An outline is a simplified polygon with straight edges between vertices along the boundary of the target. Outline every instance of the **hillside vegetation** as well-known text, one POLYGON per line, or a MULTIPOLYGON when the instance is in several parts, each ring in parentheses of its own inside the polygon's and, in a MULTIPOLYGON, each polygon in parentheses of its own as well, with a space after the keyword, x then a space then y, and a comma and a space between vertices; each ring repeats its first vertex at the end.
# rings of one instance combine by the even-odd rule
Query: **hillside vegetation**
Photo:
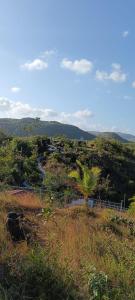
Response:
POLYGON ((70 202, 83 196, 87 199, 91 196, 98 198, 118 202, 125 198, 127 208, 130 202, 129 198, 135 199, 135 145, 120 143, 119 141, 100 138, 90 141, 80 141, 63 137, 48 138, 47 136, 13 137, 1 133, 0 138, 0 252, 0 300, 23 300, 27 299, 44 300, 135 300, 135 294, 135 205, 134 200, 128 210, 123 213, 98 207, 89 209, 86 205, 70 207, 70 202), (23 213, 27 224, 27 229, 30 235, 30 239, 28 245, 25 241, 18 243, 12 241, 10 235, 6 229, 6 221, 7 215, 10 211, 23 213), (27 186, 32 190, 17 195, 13 193, 13 185, 20 187, 27 186), (41 171, 41 167, 45 172, 45 178, 41 171), (86 185, 91 182, 91 187, 86 185))
POLYGON ((2 119, 1 117, 0 122, 0 128, 5 131, 8 135, 21 136, 42 135, 47 135, 53 137, 53 136, 64 135, 69 138, 74 139, 78 139, 91 140, 96 137, 95 136, 84 131, 75 126, 61 123, 53 121, 42 121, 39 119, 28 118, 18 119, 2 119))
POLYGON ((94 135, 97 136, 98 136, 109 139, 114 139, 121 142, 125 143, 129 142, 133 143, 131 142, 135 142, 135 135, 121 132, 103 132, 93 131, 89 131, 89 133, 94 135))
POLYGON ((0 118, 0 130, 4 131, 7 135, 19 136, 46 135, 52 137, 57 136, 61 136, 63 135, 71 139, 86 140, 90 140, 94 139, 98 136, 109 139, 114 139, 121 142, 125 143, 130 142, 135 142, 135 136, 131 134, 129 134, 118 132, 119 133, 113 132, 101 132, 91 131, 87 132, 75 126, 61 123, 60 122, 52 121, 43 121, 38 118, 28 118, 16 119, 4 118, 0 118))
POLYGON ((86 206, 63 209, 54 208, 46 201, 41 203, 37 197, 31 194, 21 197, 16 197, 12 198, 8 193, 0 193, 0 200, 1 204, 0 209, 0 274, 1 278, 0 291, 0 300, 16 300, 20 299, 49 300, 105 300, 135 300, 135 254, 134 250, 135 246, 135 216, 128 213, 121 214, 111 210, 104 210, 99 208, 86 210, 86 206), (18 244, 13 244, 5 228, 6 215, 9 210, 24 212, 25 216, 29 221, 33 238, 33 243, 27 246, 26 242, 22 242, 18 244))
POLYGON ((99 132, 95 134, 97 135, 95 136, 99 136, 103 138, 109 139, 113 139, 120 142, 127 143, 127 139, 121 136, 121 135, 114 132, 99 132))
MULTIPOLYGON (((130 145, 126 145, 116 141, 98 138, 93 141, 84 141, 70 140, 63 137, 51 138, 36 136, 37 137, 17 138, 9 138, 2 136, 0 142, 1 143, 0 150, 0 180, 1 186, 10 185, 22 186, 27 183, 27 185, 37 187, 46 186, 51 195, 53 190, 54 199, 57 198, 57 192, 61 193, 60 200, 64 201, 66 199, 76 197, 73 186, 73 181, 71 182, 68 175, 73 170, 77 168, 76 160, 80 159, 80 162, 90 168, 95 166, 101 169, 100 181, 97 188, 92 196, 106 200, 112 200, 116 202, 120 201, 126 196, 126 204, 128 204, 128 199, 134 195, 135 191, 135 149, 134 144, 130 145), (46 173, 46 177, 44 183, 38 166, 39 158, 46 173)), ((77 197, 81 195, 78 194, 77 197)))

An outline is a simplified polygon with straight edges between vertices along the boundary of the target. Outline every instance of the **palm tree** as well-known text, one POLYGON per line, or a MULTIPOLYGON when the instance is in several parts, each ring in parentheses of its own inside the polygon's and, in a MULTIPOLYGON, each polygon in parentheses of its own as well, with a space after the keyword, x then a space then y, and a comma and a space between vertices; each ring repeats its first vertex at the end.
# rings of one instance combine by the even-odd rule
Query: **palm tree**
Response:
POLYGON ((86 206, 88 204, 88 200, 89 196, 93 193, 97 186, 99 178, 101 173, 101 169, 98 167, 93 167, 90 169, 86 166, 82 165, 82 163, 78 160, 77 159, 78 170, 74 170, 69 173, 69 177, 73 178, 76 180, 77 184, 77 188, 83 195, 86 202, 86 206))

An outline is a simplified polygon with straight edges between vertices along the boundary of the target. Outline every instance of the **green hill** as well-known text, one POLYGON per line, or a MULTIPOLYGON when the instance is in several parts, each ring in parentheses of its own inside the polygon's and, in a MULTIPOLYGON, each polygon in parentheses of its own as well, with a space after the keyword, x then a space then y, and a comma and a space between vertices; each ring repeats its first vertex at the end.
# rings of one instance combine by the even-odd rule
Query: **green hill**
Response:
POLYGON ((109 132, 103 132, 91 131, 87 132, 75 126, 54 121, 41 121, 40 119, 36 118, 37 119, 31 118, 14 119, 6 118, 0 118, 0 130, 1 134, 5 134, 15 136, 20 136, 24 137, 27 136, 42 135, 46 135, 50 137, 61 136, 63 135, 70 139, 87 140, 92 140, 96 138, 98 136, 108 139, 113 139, 120 142, 124 143, 131 142, 135 142, 135 136, 130 134, 121 133, 109 132))
POLYGON ((124 143, 128 141, 127 140, 123 138, 118 134, 114 132, 105 132, 98 134, 102 137, 109 139, 115 139, 116 140, 124 143))
POLYGON ((1 118, 0 121, 0 129, 4 131, 9 135, 18 136, 42 135, 53 136, 65 135, 65 136, 72 139, 87 140, 91 140, 95 138, 95 136, 78 128, 78 127, 72 125, 64 124, 58 122, 52 121, 42 121, 37 118, 37 119, 30 118, 16 119, 1 118))
POLYGON ((88 132, 95 135, 95 136, 99 136, 107 139, 113 139, 123 143, 127 143, 128 141, 128 140, 125 135, 125 138, 123 134, 123 138, 121 135, 120 137, 120 134, 113 132, 99 132, 95 131, 95 132, 93 131, 88 132))
POLYGON ((131 134, 123 133, 119 132, 118 134, 120 134, 118 135, 125 139, 129 141, 130 142, 135 142, 135 136, 131 134))

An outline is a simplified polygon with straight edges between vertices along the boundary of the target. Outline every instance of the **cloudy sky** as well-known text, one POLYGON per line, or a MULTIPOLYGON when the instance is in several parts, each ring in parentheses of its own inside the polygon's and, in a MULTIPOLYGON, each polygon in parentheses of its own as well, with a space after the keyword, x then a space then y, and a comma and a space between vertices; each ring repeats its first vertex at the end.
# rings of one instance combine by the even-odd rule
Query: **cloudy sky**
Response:
POLYGON ((117 131, 123 131, 135 134, 135 22, 134 14, 135 10, 135 0, 129 0, 127 1, 119 0, 39 0, 0 0, 0 118, 5 117, 20 118, 29 116, 32 117, 39 117, 43 120, 55 120, 66 123, 74 124, 86 130, 117 131))

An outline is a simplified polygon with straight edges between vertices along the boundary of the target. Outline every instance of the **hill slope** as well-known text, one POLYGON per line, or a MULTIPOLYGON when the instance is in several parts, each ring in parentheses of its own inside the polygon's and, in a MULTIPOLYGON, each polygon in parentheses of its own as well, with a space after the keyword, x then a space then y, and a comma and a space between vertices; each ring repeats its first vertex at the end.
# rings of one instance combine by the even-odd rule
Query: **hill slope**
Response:
POLYGON ((17 197, 11 198, 8 193, 0 193, 1 208, 0 213, 0 242, 1 252, 0 259, 1 273, 0 296, 0 300, 10 299, 17 300, 19 299, 76 300, 104 299, 109 300, 115 299, 120 300, 135 300, 135 290, 134 280, 135 276, 135 254, 134 250, 135 246, 135 240, 131 229, 131 221, 135 224, 134 216, 130 216, 129 212, 123 213, 111 210, 97 208, 86 210, 86 206, 60 209, 52 206, 44 206, 45 202, 39 200, 36 195, 28 194, 22 197, 17 197), (6 230, 5 221, 9 209, 20 212, 24 212, 25 217, 24 222, 25 226, 31 237, 31 243, 27 246, 26 241, 14 244, 9 234, 6 230), (47 217, 48 210, 50 215, 47 217), (95 295, 95 289, 97 294, 95 295))
POLYGON ((51 137, 64 135, 69 138, 73 139, 84 140, 90 140, 94 139, 98 136, 109 139, 114 139, 120 142, 124 143, 131 142, 135 142, 135 136, 131 134, 111 132, 105 132, 91 131, 87 132, 75 126, 54 121, 41 121, 40 119, 36 118, 37 119, 31 118, 14 119, 6 118, 0 118, 0 129, 4 132, 9 135, 18 136, 44 135, 50 136, 51 137))
POLYGON ((28 118, 19 119, 15 119, 1 118, 0 121, 0 129, 4 130, 7 134, 17 136, 41 135, 56 136, 60 135, 64 135, 69 138, 74 139, 78 139, 91 140, 95 138, 95 136, 78 128, 78 127, 72 125, 64 124, 58 122, 52 121, 42 121, 38 119, 28 118))
POLYGON ((95 132, 93 131, 88 132, 95 135, 95 136, 99 136, 107 139, 114 139, 120 142, 125 143, 128 141, 128 137, 127 139, 125 134, 125 137, 123 133, 123 136, 118 133, 112 132, 99 132, 95 131, 95 132))
POLYGON ((125 139, 129 141, 130 142, 135 142, 135 136, 131 134, 123 133, 119 132, 118 134, 120 134, 118 135, 125 139))

